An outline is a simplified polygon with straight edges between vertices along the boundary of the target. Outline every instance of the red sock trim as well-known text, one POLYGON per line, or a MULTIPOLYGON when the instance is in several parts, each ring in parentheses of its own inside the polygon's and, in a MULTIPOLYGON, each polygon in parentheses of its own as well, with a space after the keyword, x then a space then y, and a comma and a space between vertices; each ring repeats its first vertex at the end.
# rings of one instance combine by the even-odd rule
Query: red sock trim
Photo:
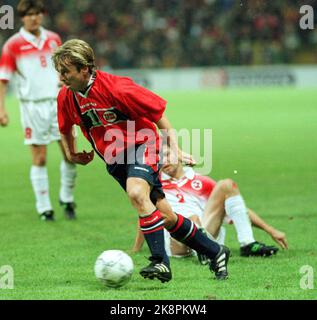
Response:
POLYGON ((193 230, 190 235, 187 239, 190 239, 196 234, 197 228, 196 226, 193 222, 194 226, 193 230))
POLYGON ((159 210, 158 209, 153 212, 153 213, 148 216, 144 217, 139 217, 139 221, 140 227, 148 227, 152 225, 154 225, 159 222, 162 218, 162 216, 159 210))
POLYGON ((168 230, 171 233, 173 233, 177 231, 183 223, 184 219, 185 218, 181 215, 176 213, 176 214, 178 218, 177 222, 174 226, 173 228, 168 230))
POLYGON ((160 230, 164 229, 164 226, 160 226, 160 227, 153 229, 154 230, 144 231, 142 229, 142 233, 144 234, 148 234, 153 233, 160 230))

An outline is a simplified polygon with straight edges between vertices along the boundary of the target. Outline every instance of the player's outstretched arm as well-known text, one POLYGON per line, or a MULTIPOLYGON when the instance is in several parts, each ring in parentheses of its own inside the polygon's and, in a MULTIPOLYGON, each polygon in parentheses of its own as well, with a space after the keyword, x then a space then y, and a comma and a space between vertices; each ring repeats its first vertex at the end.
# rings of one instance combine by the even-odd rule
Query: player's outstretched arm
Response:
POLYGON ((163 136, 164 142, 166 142, 168 147, 170 148, 170 159, 168 159, 170 163, 174 163, 175 164, 180 160, 183 164, 188 165, 195 165, 196 161, 193 159, 192 155, 186 153, 181 150, 178 146, 175 130, 173 129, 171 124, 165 115, 163 115, 160 120, 156 123, 157 126, 160 130, 163 136))
POLYGON ((272 237, 274 241, 280 245, 283 249, 288 249, 288 244, 287 240, 286 235, 285 233, 276 229, 268 224, 261 218, 252 210, 248 208, 248 211, 251 222, 254 226, 259 228, 266 232, 272 237))
POLYGON ((0 125, 3 126, 7 126, 9 122, 9 118, 5 108, 5 97, 7 90, 7 83, 3 81, 0 80, 0 125))
POLYGON ((74 163, 77 164, 85 165, 92 161, 94 157, 94 152, 92 149, 88 154, 85 150, 82 152, 76 152, 75 147, 75 140, 72 129, 71 131, 70 129, 69 133, 65 134, 61 134, 61 138, 65 153, 69 161, 74 163))

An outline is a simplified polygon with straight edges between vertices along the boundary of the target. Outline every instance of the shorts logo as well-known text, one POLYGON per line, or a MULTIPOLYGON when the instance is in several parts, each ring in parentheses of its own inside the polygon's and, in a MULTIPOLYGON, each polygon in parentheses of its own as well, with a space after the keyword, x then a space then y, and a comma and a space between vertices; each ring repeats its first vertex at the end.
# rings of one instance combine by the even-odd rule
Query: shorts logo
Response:
POLYGON ((201 190, 202 188, 202 182, 199 180, 194 180, 193 182, 192 180, 191 187, 195 190, 201 190))
POLYGON ((134 169, 137 170, 141 170, 147 172, 149 172, 149 170, 145 168, 135 166, 134 169))
POLYGON ((111 111, 106 111, 105 113, 104 111, 103 117, 106 121, 110 123, 114 123, 117 119, 117 117, 116 113, 115 113, 111 111))
POLYGON ((25 128, 25 138, 27 139, 31 139, 32 137, 32 129, 28 127, 29 128, 25 128))

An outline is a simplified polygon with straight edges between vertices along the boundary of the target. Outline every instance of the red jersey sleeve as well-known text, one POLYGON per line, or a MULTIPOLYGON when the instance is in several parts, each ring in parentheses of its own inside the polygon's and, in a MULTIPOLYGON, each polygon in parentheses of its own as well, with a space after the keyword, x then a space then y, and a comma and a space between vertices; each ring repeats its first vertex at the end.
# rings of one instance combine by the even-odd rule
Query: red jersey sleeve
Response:
POLYGON ((66 88, 62 88, 59 93, 57 99, 57 113, 59 129, 62 134, 66 134, 70 132, 74 123, 72 121, 69 115, 68 111, 70 107, 67 97, 66 92, 66 88))
POLYGON ((4 46, 2 50, 2 53, 0 61, 0 80, 2 80, 9 81, 12 77, 12 76, 17 69, 16 63, 16 59, 13 53, 13 51, 9 43, 7 41, 4 46))
POLYGON ((145 88, 139 85, 134 82, 129 78, 123 77, 117 77, 113 88, 112 93, 115 99, 122 105, 126 112, 130 114, 131 118, 134 119, 141 117, 144 117, 153 122, 156 123, 160 120, 165 110, 166 106, 166 101, 157 95, 145 88))

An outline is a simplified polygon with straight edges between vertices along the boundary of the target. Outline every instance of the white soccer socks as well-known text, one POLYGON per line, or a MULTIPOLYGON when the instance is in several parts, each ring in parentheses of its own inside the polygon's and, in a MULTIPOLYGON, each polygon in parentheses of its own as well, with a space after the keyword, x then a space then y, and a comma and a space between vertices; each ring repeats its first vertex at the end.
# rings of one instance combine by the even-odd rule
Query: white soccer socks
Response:
POLYGON ((49 196, 49 189, 48 176, 47 169, 44 165, 44 167, 36 166, 32 165, 30 172, 30 178, 34 192, 36 200, 36 208, 39 214, 40 214, 46 211, 52 210, 52 207, 49 196))
POLYGON ((60 200, 65 203, 74 202, 74 197, 73 193, 75 184, 76 174, 76 165, 65 161, 63 159, 60 165, 61 183, 60 193, 59 196, 60 196, 60 200))
POLYGON ((233 220, 234 226, 236 230, 238 239, 240 246, 244 246, 255 241, 253 235, 253 233, 246 206, 243 199, 241 195, 236 195, 225 200, 225 209, 228 216, 233 220))

